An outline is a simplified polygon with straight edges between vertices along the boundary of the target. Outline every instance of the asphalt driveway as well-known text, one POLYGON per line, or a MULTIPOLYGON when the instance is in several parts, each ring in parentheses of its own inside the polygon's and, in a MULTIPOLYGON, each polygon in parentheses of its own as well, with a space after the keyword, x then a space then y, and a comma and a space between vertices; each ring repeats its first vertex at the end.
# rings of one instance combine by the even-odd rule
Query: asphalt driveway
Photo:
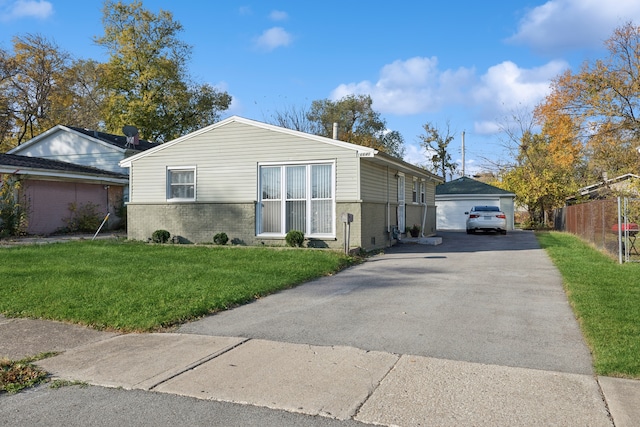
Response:
POLYGON ((437 246, 400 244, 358 266, 264 298, 249 304, 184 325, 176 332, 218 336, 241 337, 325 346, 344 345, 362 349, 489 364, 592 375, 591 357, 563 291, 561 277, 537 242, 533 232, 515 231, 504 236, 496 234, 467 235, 463 232, 440 232, 443 243, 437 246))

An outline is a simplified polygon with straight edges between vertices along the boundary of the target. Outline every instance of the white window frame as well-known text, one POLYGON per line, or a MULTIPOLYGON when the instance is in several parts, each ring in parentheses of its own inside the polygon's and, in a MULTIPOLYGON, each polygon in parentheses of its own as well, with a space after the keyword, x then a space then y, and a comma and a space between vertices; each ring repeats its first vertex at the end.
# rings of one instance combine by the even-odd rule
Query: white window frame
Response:
POLYGON ((258 164, 257 204, 256 215, 256 236, 263 237, 281 238, 286 236, 286 208, 286 202, 293 200, 286 197, 286 167, 305 166, 306 180, 305 199, 306 203, 305 230, 303 230, 305 237, 316 238, 334 239, 336 236, 336 181, 336 169, 334 160, 322 161, 312 161, 290 162, 283 163, 281 162, 263 162, 258 164), (262 223, 262 197, 261 190, 262 186, 261 177, 261 167, 279 167, 281 176, 280 183, 281 188, 280 192, 281 196, 278 200, 281 204, 281 208, 280 229, 284 231, 280 233, 270 232, 266 233, 261 231, 262 223), (331 166, 331 198, 312 198, 311 165, 326 165, 331 166), (310 233, 312 217, 312 201, 319 200, 331 200, 331 233, 310 233))
POLYGON ((166 170, 166 198, 167 202, 191 202, 197 200, 197 179, 196 166, 168 166, 166 170), (171 183, 171 174, 174 172, 193 172, 193 181, 194 193, 192 198, 188 197, 184 198, 185 197, 175 198, 171 197, 172 192, 171 191, 172 184, 171 183))
POLYGON ((420 182, 419 189, 420 198, 419 201, 420 204, 425 205, 426 203, 426 184, 425 180, 421 180, 420 182))
POLYGON ((414 178, 413 180, 412 195, 412 203, 419 203, 419 182, 417 178, 414 178))

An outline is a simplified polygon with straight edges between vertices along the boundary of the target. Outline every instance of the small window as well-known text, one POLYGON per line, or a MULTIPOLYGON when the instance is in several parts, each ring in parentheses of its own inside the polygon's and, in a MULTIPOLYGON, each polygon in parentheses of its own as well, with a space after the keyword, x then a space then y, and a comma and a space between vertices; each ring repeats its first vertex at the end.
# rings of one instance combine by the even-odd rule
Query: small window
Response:
POLYGON ((167 200, 180 201, 191 201, 195 200, 196 190, 195 171, 195 167, 191 167, 187 168, 167 168, 167 200))
POLYGON ((417 203, 418 202, 419 186, 419 182, 416 180, 413 181, 412 197, 412 201, 413 203, 417 203))
POLYGON ((426 203, 425 190, 425 182, 421 181, 423 182, 420 182, 420 203, 424 204, 426 203))

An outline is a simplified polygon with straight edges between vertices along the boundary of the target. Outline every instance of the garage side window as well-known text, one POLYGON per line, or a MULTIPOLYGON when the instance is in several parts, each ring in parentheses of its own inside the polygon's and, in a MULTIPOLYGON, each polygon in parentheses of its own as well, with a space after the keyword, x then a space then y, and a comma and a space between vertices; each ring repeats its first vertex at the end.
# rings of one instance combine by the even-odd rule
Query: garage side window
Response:
POLYGON ((167 201, 195 201, 196 195, 196 167, 181 167, 177 168, 169 167, 167 170, 167 201))

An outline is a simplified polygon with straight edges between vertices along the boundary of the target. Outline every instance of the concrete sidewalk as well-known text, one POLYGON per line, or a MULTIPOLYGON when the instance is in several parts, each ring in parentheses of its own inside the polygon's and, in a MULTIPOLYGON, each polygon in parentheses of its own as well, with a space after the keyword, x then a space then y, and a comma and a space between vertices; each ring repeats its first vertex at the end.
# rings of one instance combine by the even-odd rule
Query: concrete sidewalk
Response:
POLYGON ((93 385, 188 396, 200 399, 234 403, 380 425, 436 425, 440 426, 487 425, 531 426, 538 425, 637 427, 640 416, 640 381, 593 377, 586 375, 475 363, 365 350, 344 346, 319 346, 234 337, 223 337, 168 333, 119 335, 89 330, 78 326, 36 320, 0 318, 0 356, 22 357, 17 347, 22 346, 30 354, 53 350, 65 352, 37 363, 57 378, 82 381, 93 385), (66 341, 63 347, 57 339, 63 336, 66 341))

